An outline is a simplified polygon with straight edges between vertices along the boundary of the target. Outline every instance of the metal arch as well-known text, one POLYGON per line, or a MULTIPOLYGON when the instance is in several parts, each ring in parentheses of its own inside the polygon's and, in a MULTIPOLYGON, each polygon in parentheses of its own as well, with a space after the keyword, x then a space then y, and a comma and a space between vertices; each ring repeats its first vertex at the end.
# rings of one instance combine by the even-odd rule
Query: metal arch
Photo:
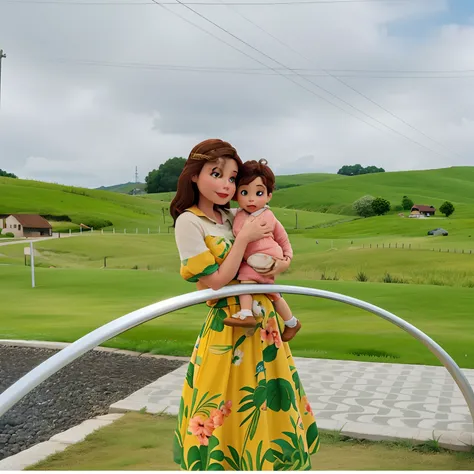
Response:
POLYGON ((328 291, 303 287, 282 285, 249 285, 240 284, 225 287, 216 291, 208 289, 185 294, 155 303, 130 313, 104 325, 84 336, 34 368, 6 390, 0 396, 0 417, 2 415, 37 386, 52 375, 85 353, 111 338, 145 322, 168 313, 213 299, 221 298, 244 294, 285 293, 318 297, 341 302, 369 311, 401 328, 417 339, 429 349, 447 369, 463 394, 470 411, 474 424, 474 392, 467 379, 459 367, 447 352, 427 335, 409 323, 389 312, 376 306, 358 299, 328 291))

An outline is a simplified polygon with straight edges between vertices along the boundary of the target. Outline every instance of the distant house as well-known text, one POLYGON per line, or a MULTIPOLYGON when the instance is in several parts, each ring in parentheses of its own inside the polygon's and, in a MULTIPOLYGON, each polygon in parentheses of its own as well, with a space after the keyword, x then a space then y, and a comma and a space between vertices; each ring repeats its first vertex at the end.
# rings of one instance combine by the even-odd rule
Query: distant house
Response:
POLYGON ((415 204, 411 209, 411 213, 410 218, 412 214, 415 217, 425 216, 426 217, 434 216, 436 211, 436 210, 433 206, 421 205, 415 204))
POLYGON ((52 236, 52 226, 48 221, 39 215, 29 214, 12 214, 3 219, 0 223, 2 228, 1 230, 3 234, 8 233, 12 233, 16 237, 31 237, 52 236))

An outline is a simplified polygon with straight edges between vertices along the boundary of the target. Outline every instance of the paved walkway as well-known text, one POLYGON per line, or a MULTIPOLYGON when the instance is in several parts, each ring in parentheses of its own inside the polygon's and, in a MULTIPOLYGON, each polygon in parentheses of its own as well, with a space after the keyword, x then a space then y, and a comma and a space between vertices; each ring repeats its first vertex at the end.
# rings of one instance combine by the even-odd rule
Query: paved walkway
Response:
MULTIPOLYGON (((304 358, 295 357, 295 361, 304 387, 320 428, 327 430, 337 430, 348 436, 375 440, 390 439, 411 439, 417 441, 438 439, 441 446, 459 450, 474 446, 474 426, 466 403, 460 391, 447 370, 443 367, 415 365, 375 363, 304 358)), ((168 413, 174 415, 178 413, 181 392, 187 369, 187 358, 168 357, 182 360, 184 365, 109 407, 111 413, 146 410, 150 413, 168 413)), ((1 344, 58 349, 66 347, 68 343, 28 341, 0 340, 1 344)), ((108 348, 96 348, 100 350, 127 354, 131 356, 152 357, 166 357, 108 348)), ((474 388, 474 369, 462 369, 470 383, 474 388)))
MULTIPOLYGON (((468 446, 474 446, 474 428, 468 408, 460 391, 448 372, 444 367, 328 360, 322 359, 295 358, 301 380, 321 429, 338 430, 347 435, 377 440, 386 439, 410 439, 422 441, 440 437, 439 442, 446 447, 458 449, 468 446)), ((187 364, 111 406, 111 412, 138 411, 145 407, 149 413, 165 412, 171 414, 178 414, 181 391, 187 368, 187 364)), ((474 370, 463 369, 469 381, 474 387, 474 370)))

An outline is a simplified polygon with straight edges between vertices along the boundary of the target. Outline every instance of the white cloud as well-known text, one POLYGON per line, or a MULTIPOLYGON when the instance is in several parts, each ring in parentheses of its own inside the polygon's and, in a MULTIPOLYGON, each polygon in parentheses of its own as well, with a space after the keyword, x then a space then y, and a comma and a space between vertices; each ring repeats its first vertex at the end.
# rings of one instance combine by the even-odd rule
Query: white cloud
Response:
MULTIPOLYGON (((9 55, 3 64, 2 107, 0 114, 0 167, 24 177, 89 186, 107 185, 132 179, 137 165, 141 177, 171 156, 186 156, 195 143, 209 137, 221 137, 235 144, 243 159, 266 157, 277 173, 336 171, 341 165, 358 162, 395 170, 472 164, 474 125, 474 97, 471 92, 473 79, 414 79, 342 78, 351 85, 447 147, 439 146, 330 77, 292 78, 297 82, 381 129, 385 128, 317 88, 311 80, 378 120, 443 155, 438 155, 392 133, 375 130, 280 76, 190 72, 110 66, 113 62, 251 68, 261 66, 155 5, 137 6, 90 6, 42 5, 2 3, 0 19, 1 45, 9 55), (84 61, 109 62, 109 66, 85 65, 84 61)), ((311 60, 309 62, 278 43, 225 6, 192 7, 285 65, 296 68, 367 69, 470 69, 474 58, 474 26, 449 24, 433 29, 425 36, 411 37, 389 34, 390 26, 414 19, 430 21, 431 16, 447 8, 445 0, 412 2, 372 2, 337 5, 238 7, 237 10, 311 60)), ((216 29, 180 5, 170 8, 274 68, 280 66, 216 29)))

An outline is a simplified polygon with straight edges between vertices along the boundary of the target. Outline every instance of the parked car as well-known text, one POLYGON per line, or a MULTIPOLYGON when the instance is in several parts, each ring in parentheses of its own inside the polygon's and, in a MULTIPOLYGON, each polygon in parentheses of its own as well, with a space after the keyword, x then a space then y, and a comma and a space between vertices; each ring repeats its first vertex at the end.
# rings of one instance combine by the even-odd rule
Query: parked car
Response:
POLYGON ((432 230, 431 230, 426 234, 436 236, 440 235, 447 236, 448 236, 448 231, 442 228, 437 228, 432 230))

